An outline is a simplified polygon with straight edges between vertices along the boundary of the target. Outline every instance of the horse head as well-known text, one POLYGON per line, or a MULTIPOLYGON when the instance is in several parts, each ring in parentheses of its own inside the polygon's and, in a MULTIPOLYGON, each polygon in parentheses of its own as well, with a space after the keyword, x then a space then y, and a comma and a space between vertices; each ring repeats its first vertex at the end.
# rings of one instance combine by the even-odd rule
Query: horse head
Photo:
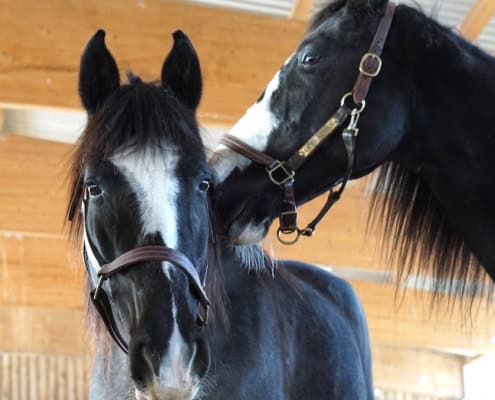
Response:
POLYGON ((88 122, 79 142, 73 162, 73 200, 70 212, 84 233, 84 259, 93 290, 91 295, 112 335, 123 351, 128 352, 128 363, 137 399, 172 398, 193 398, 198 392, 209 365, 209 357, 203 325, 208 301, 203 287, 207 272, 210 236, 209 205, 210 171, 196 121, 196 109, 201 98, 202 82, 199 61, 193 46, 185 34, 179 31, 175 32, 173 47, 163 63, 160 83, 147 83, 129 73, 129 82, 121 85, 116 62, 104 44, 104 31, 98 31, 88 43, 81 60, 79 86, 80 97, 87 112, 88 122), (81 213, 74 212, 80 205, 81 213))
MULTIPOLYGON (((278 160, 286 160, 300 149, 307 140, 325 124, 342 103, 348 103, 350 108, 367 106, 360 115, 359 129, 364 133, 358 137, 351 179, 369 172, 389 158, 403 140, 406 130, 411 80, 409 72, 401 61, 393 58, 390 49, 396 46, 400 38, 392 34, 396 29, 393 24, 383 55, 383 68, 373 82, 366 103, 354 104, 352 97, 345 95, 351 92, 356 81, 363 55, 367 53, 387 6, 387 0, 349 0, 333 2, 315 17, 301 43, 276 74, 257 101, 234 126, 228 133, 254 149, 278 160)), ((240 243, 257 242, 264 237, 271 222, 280 212, 284 202, 279 189, 267 176, 266 170, 225 145, 220 145, 210 161, 220 182, 219 206, 222 210, 222 223, 230 238, 240 243)), ((344 142, 341 137, 342 124, 333 136, 322 142, 317 149, 295 173, 294 189, 296 202, 301 204, 319 195, 344 177, 348 159, 344 142)))

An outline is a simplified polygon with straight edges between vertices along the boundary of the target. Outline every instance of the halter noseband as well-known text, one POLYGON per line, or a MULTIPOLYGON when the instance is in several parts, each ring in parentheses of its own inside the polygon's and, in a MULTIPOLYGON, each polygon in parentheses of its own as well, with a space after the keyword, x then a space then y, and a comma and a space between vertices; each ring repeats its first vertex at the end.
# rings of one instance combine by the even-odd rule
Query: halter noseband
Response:
MULTIPOLYGON (((99 313, 108 331, 115 342, 127 355, 129 346, 118 329, 108 296, 102 288, 103 281, 118 273, 145 261, 162 261, 169 262, 185 274, 200 304, 203 308, 203 315, 198 310, 197 321, 200 327, 206 327, 210 302, 205 291, 204 284, 201 280, 196 269, 187 256, 175 249, 157 245, 138 247, 124 253, 109 263, 102 265, 99 260, 101 259, 87 234, 85 216, 85 210, 87 206, 87 192, 83 187, 82 179, 76 189, 69 208, 68 218, 71 222, 77 209, 77 199, 83 189, 84 190, 81 207, 83 222, 83 233, 84 237, 83 258, 87 271, 91 275, 90 270, 94 271, 98 279, 96 286, 90 292, 90 297, 93 304, 99 313)), ((206 262, 205 281, 208 267, 206 262)), ((211 220, 210 222, 210 237, 211 235, 211 220)))
POLYGON ((293 244, 297 242, 300 236, 312 236, 317 225, 340 197, 353 172, 355 155, 355 144, 359 129, 357 127, 360 114, 364 111, 366 105, 365 101, 373 78, 379 75, 382 65, 381 55, 393 20, 396 4, 388 1, 386 10, 380 22, 374 37, 367 53, 362 56, 359 66, 359 74, 356 80, 352 91, 344 95, 339 108, 302 146, 285 161, 281 161, 255 149, 234 136, 227 134, 222 138, 220 143, 258 164, 264 166, 270 180, 282 189, 283 199, 279 220, 280 225, 277 232, 277 238, 284 244, 293 244), (300 168, 310 155, 349 118, 349 125, 341 132, 347 156, 347 164, 344 176, 331 186, 327 200, 323 207, 314 219, 303 230, 297 227, 297 210, 294 192, 295 172, 300 168), (351 107, 346 102, 352 97, 355 106, 351 107), (285 239, 283 235, 289 235, 296 234, 292 239, 285 239))

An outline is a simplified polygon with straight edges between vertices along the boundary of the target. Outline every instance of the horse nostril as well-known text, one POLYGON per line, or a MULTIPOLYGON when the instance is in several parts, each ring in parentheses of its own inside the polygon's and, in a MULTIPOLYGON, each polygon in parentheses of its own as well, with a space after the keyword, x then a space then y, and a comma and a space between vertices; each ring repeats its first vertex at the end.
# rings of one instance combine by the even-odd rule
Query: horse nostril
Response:
POLYGON ((152 384, 155 374, 147 340, 143 338, 135 338, 130 342, 129 349, 129 359, 131 376, 138 390, 143 390, 152 384))

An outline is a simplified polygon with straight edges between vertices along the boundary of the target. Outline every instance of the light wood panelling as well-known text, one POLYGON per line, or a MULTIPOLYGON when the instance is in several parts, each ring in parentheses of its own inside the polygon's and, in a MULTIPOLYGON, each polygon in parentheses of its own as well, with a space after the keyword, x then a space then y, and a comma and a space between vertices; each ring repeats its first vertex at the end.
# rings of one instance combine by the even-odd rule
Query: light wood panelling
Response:
POLYGON ((75 255, 71 256, 68 251, 67 238, 51 238, 27 236, 20 234, 11 236, 0 236, 0 305, 14 305, 52 307, 63 307, 67 309, 81 309, 83 304, 82 286, 83 274, 83 268, 79 266, 75 255))
POLYGON ((420 394, 435 394, 438 398, 451 399, 459 399, 463 398, 462 369, 465 359, 459 356, 442 354, 430 351, 377 345, 373 345, 373 375, 375 387, 384 392, 391 391, 420 394))
POLYGON ((63 302, 57 307, 8 306, 0 306, 0 351, 13 352, 23 352, 54 353, 68 355, 80 355, 88 353, 89 347, 84 338, 83 327, 83 312, 79 310, 73 310, 65 308, 63 302))
POLYGON ((76 108, 80 105, 77 93, 77 74, 81 52, 89 38, 99 27, 107 30, 107 44, 116 58, 122 73, 131 68, 146 79, 155 79, 159 77, 162 62, 171 45, 171 33, 180 28, 189 35, 198 51, 204 74, 204 96, 200 110, 204 121, 220 123, 230 123, 236 120, 252 102, 256 100, 264 87, 295 47, 303 33, 304 23, 293 20, 286 20, 168 0, 148 0, 144 2, 113 0, 103 2, 96 0, 81 1, 51 0, 46 1, 30 0, 16 1, 0 0, 0 88, 0 103, 17 103, 76 108))
POLYGON ((313 0, 294 0, 293 7, 291 11, 290 18, 301 21, 307 21, 310 15, 314 2, 313 0))
POLYGON ((89 370, 89 363, 86 358, 55 355, 16 353, 0 353, 0 400, 80 400, 87 399, 89 370))
POLYGON ((495 15, 495 1, 491 0, 476 0, 460 26, 459 30, 465 37, 471 40, 475 40, 478 37, 489 22, 495 15))
POLYGON ((66 176, 68 155, 72 147, 68 145, 33 139, 12 135, 0 134, 0 232, 32 232, 51 235, 60 235, 63 230, 64 219, 66 185, 64 180, 66 176))
POLYGON ((464 350, 479 353, 490 351, 495 351, 495 345, 490 342, 490 338, 495 334, 495 311, 486 309, 484 302, 477 308, 460 310, 458 306, 448 310, 446 299, 434 308, 431 307, 430 292, 409 290, 396 296, 395 286, 391 284, 351 280, 350 282, 355 290, 362 305, 368 322, 370 334, 373 343, 438 350, 460 352, 464 350))

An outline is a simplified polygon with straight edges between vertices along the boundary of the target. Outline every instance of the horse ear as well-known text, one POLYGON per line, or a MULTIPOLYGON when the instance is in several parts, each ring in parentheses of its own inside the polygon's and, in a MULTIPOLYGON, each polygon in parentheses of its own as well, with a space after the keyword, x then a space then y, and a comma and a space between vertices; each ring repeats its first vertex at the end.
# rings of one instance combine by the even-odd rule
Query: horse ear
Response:
POLYGON ((81 58, 79 78, 79 94, 83 105, 89 114, 93 114, 114 91, 119 87, 120 83, 119 71, 115 61, 105 44, 105 32, 102 30, 98 30, 89 41, 83 53, 81 58))
POLYGON ((199 60, 196 52, 189 38, 181 31, 177 30, 173 35, 174 42, 171 50, 165 60, 162 69, 161 77, 163 86, 168 86, 190 109, 195 110, 199 104, 202 92, 202 80, 199 60))

